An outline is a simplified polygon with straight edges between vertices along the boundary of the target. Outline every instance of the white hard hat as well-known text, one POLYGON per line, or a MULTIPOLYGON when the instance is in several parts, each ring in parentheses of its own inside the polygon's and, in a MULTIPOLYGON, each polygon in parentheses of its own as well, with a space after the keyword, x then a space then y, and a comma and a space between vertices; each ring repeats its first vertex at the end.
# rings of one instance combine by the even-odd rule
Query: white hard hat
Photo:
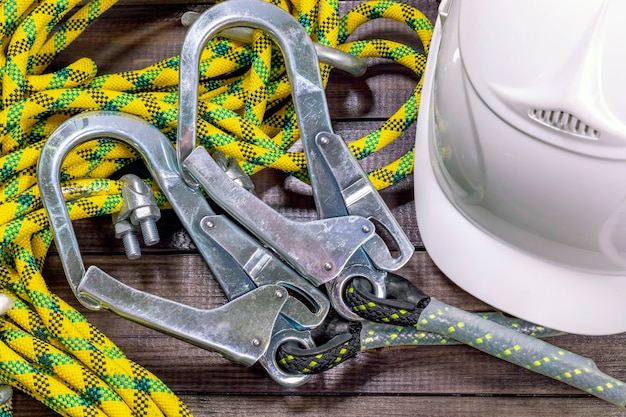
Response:
POLYGON ((626 83, 625 78, 626 0, 563 0, 514 2, 499 0, 443 0, 428 58, 418 122, 415 169, 415 195, 418 224, 424 244, 432 259, 450 279, 475 296, 501 310, 524 319, 567 332, 587 334, 610 334, 626 331, 626 83))

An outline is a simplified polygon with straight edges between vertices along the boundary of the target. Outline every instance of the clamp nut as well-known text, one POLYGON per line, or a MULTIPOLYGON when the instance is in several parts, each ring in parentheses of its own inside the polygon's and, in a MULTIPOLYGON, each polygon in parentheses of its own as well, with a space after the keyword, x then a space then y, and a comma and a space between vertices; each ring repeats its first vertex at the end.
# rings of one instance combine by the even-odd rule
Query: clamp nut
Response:
POLYGON ((118 217, 124 219, 129 219, 132 224, 141 227, 144 242, 148 247, 157 244, 160 240, 158 230, 155 222, 160 219, 161 215, 153 193, 149 186, 143 182, 140 178, 132 174, 127 174, 120 179, 125 183, 122 189, 122 193, 124 200, 123 207, 118 217))

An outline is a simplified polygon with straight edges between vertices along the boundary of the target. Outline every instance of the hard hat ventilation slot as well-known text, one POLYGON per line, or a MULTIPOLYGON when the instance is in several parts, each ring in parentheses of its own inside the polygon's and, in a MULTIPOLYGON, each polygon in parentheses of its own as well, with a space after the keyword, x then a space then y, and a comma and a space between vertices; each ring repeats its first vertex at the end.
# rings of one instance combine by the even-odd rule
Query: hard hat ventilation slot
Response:
POLYGON ((557 130, 579 137, 596 140, 600 137, 600 131, 598 131, 571 114, 563 111, 555 110, 530 109, 528 114, 530 118, 542 124, 557 130))

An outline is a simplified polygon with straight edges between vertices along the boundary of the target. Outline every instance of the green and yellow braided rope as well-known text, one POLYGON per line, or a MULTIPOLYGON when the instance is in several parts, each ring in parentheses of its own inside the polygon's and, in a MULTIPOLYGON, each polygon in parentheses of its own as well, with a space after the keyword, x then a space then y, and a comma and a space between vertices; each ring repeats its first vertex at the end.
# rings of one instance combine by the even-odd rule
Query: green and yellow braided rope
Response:
MULTIPOLYGON (((88 25, 116 2, 112 0, 0 0, 0 87, 0 292, 12 298, 14 305, 0 320, 0 382, 21 390, 64 416, 189 416, 189 410, 159 379, 127 358, 113 342, 86 321, 82 315, 49 290, 41 273, 52 239, 46 213, 42 208, 35 169, 42 145, 51 133, 72 115, 89 110, 115 110, 137 115, 161 129, 172 141, 176 137, 179 57, 169 58, 141 70, 98 76, 95 62, 84 57, 55 72, 45 72, 50 64, 88 25)), ((219 37, 209 43, 202 57, 198 129, 199 142, 237 159, 248 175, 268 167, 282 170, 306 181, 306 161, 302 153, 288 151, 298 139, 298 126, 281 55, 264 34, 257 33, 249 46, 219 37)), ((389 1, 365 2, 341 17, 335 0, 295 0, 291 3, 278 0, 274 3, 293 13, 314 40, 364 58, 383 58, 395 61, 421 76, 426 57, 405 45, 383 40, 346 42, 351 33, 366 21, 383 17, 404 22, 416 32, 427 51, 432 30, 430 22, 416 8, 389 1)), ((120 182, 106 178, 137 158, 134 153, 122 144, 105 138, 79 147, 66 159, 61 176, 70 216, 72 220, 114 213, 121 209, 120 182)), ((406 103, 375 131, 348 145, 358 159, 371 155, 399 137, 416 120, 421 82, 406 103)), ((370 179, 379 190, 394 184, 412 171, 413 150, 399 159, 370 173, 370 179)), ((0 405, 0 416, 11 416, 11 402, 0 405)), ((326 84, 331 68, 322 64, 323 79, 326 84)), ((162 195, 155 189, 160 205, 167 204, 162 195)))

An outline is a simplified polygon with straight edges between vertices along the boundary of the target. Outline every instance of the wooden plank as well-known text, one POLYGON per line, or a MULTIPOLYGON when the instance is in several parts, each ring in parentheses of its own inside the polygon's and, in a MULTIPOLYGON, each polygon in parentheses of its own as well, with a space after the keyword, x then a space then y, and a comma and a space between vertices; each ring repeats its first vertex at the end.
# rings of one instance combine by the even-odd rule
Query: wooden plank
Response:
POLYGON ((347 417, 379 416, 414 417, 446 417, 454 415, 469 417, 507 416, 512 417, 518 416, 553 417, 557 415, 576 417, 585 417, 596 413, 605 417, 620 416, 626 415, 623 410, 609 404, 599 404, 596 399, 576 397, 456 397, 424 396, 412 397, 390 396, 304 396, 258 397, 212 396, 199 400, 194 398, 186 403, 200 415, 220 415, 224 416, 239 415, 280 416, 306 416, 339 415, 347 417))
MULTIPOLYGON (((320 395, 302 396, 298 395, 262 396, 229 394, 227 395, 192 395, 184 394, 180 397, 196 416, 246 416, 253 415, 261 417, 302 416, 329 416, 334 415, 348 417, 378 416, 382 415, 398 417, 447 417, 452 416, 475 417, 529 417, 552 417, 556 416, 583 417, 594 415, 605 417, 624 417, 626 413, 623 409, 590 397, 580 396, 444 396, 361 395, 351 396, 320 395)), ((18 417, 25 416, 52 417, 57 415, 36 401, 25 398, 23 394, 16 394, 14 415, 18 417)))

